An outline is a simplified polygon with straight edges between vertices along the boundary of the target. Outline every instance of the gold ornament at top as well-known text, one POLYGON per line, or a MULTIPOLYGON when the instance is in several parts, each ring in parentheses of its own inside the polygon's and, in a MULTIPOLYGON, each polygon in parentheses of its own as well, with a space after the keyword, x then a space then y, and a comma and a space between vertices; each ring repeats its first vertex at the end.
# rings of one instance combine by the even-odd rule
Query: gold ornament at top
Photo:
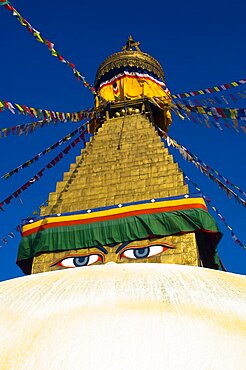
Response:
POLYGON ((140 52, 141 52, 140 47, 139 49, 140 42, 135 42, 132 37, 131 35, 130 35, 127 41, 125 46, 122 47, 122 51, 129 50, 133 51, 133 47, 135 47, 136 50, 140 52))
POLYGON ((118 52, 111 55, 102 63, 98 69, 95 80, 95 86, 97 85, 101 77, 111 70, 116 69, 122 67, 126 67, 128 66, 133 67, 142 68, 157 75, 164 82, 164 72, 160 63, 154 58, 148 54, 141 51, 139 47, 140 43, 134 41, 131 35, 127 41, 121 52, 118 52))

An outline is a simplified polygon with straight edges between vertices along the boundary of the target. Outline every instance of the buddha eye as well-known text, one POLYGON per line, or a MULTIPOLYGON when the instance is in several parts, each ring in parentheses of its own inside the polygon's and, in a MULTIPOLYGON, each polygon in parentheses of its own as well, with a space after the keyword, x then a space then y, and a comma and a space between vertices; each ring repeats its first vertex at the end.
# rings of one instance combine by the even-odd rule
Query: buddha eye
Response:
POLYGON ((99 261, 102 262, 103 260, 102 256, 97 254, 91 254, 93 255, 77 256, 71 256, 67 258, 65 258, 54 264, 51 266, 58 266, 68 268, 81 267, 88 266, 94 264, 99 261))
POLYGON ((122 252, 120 256, 121 258, 123 257, 131 259, 137 259, 146 258, 160 254, 166 250, 172 248, 171 246, 163 245, 159 244, 157 245, 152 245, 140 248, 135 248, 127 249, 122 252))

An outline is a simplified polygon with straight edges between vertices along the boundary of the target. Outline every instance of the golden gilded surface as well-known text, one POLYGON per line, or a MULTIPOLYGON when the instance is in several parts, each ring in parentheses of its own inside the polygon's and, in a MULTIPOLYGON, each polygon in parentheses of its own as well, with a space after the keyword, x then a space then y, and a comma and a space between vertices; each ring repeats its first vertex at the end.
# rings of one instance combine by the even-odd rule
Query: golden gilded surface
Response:
POLYGON ((160 63, 154 58, 148 54, 140 51, 128 50, 118 52, 111 55, 107 58, 105 60, 99 67, 96 75, 95 82, 95 86, 98 81, 103 75, 111 70, 122 67, 133 66, 140 68, 146 69, 147 71, 155 73, 163 82, 164 80, 164 72, 160 63))
POLYGON ((106 120, 102 126, 76 159, 76 163, 70 164, 70 170, 64 173, 63 181, 57 183, 55 192, 50 193, 47 207, 41 208, 41 215, 47 215, 53 213, 73 212, 80 210, 107 206, 116 204, 157 198, 174 196, 188 193, 188 186, 184 184, 183 175, 157 133, 145 115, 135 114, 106 120))
MULTIPOLYGON (((121 263, 154 263, 175 264, 199 266, 199 259, 194 232, 179 236, 170 236, 162 238, 155 238, 142 240, 138 240, 131 242, 117 253, 116 252, 121 245, 122 244, 117 244, 116 246, 112 247, 105 246, 107 253, 103 253, 101 249, 95 248, 88 248, 75 250, 55 252, 53 253, 43 253, 38 256, 34 257, 32 268, 32 273, 37 273, 58 270, 68 268, 61 266, 60 262, 66 259, 82 256, 100 255, 101 260, 92 264, 95 265, 105 264, 110 262, 121 263), (126 256, 127 251, 149 246, 150 249, 157 245, 162 245, 167 247, 162 252, 147 258, 130 258, 126 256)), ((71 268, 76 266, 71 266, 71 268)))
MULTIPOLYGON (((145 115, 136 114, 123 117, 108 119, 93 137, 74 164, 71 164, 69 172, 65 173, 63 181, 57 183, 56 192, 49 194, 48 206, 41 209, 41 215, 69 212, 149 199, 174 196, 188 193, 188 186, 184 184, 183 175, 166 148, 154 128, 145 115)), ((110 262, 124 263, 155 262, 169 264, 184 264, 198 266, 200 262, 194 233, 177 236, 170 236, 155 240, 155 242, 162 242, 174 246, 175 249, 168 249, 157 255, 146 258, 135 259, 123 258, 115 252, 118 246, 111 248, 105 246, 108 254, 103 255, 102 260, 94 263, 98 264, 110 262)), ((100 254, 97 248, 85 249, 53 253, 45 253, 35 257, 33 261, 32 273, 56 270, 63 267, 56 265, 51 267, 55 262, 64 258, 68 255, 100 254)), ((127 248, 139 246, 140 247, 153 242, 152 238, 151 240, 136 241, 128 245, 127 248)))

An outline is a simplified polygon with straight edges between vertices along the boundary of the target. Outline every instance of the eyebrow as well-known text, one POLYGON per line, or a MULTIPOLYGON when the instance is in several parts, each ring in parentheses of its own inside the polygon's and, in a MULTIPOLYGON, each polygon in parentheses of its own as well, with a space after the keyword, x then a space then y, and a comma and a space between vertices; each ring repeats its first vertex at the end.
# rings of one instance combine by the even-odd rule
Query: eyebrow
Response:
POLYGON ((98 249, 102 252, 106 254, 108 254, 108 252, 104 247, 100 246, 95 246, 94 248, 98 249))
POLYGON ((116 253, 120 252, 123 248, 129 244, 131 242, 127 241, 129 242, 126 242, 120 245, 115 252, 116 253))

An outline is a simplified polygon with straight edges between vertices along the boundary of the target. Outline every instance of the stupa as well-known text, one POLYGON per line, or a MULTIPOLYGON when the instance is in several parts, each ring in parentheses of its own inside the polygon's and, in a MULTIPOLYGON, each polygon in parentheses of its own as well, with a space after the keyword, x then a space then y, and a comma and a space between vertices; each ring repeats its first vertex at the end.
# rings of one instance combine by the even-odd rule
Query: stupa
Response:
MULTIPOLYGON (((94 132, 94 136, 64 176, 63 181, 57 183, 56 191, 50 194, 47 207, 42 207, 40 218, 27 220, 23 227, 23 238, 19 248, 18 263, 25 273, 36 273, 72 267, 106 263, 110 261, 119 263, 148 262, 169 263, 198 266, 220 269, 221 265, 217 256, 216 247, 220 237, 220 233, 214 220, 208 212, 203 198, 198 194, 192 195, 184 181, 184 176, 164 145, 158 132, 158 128, 166 132, 171 122, 171 95, 165 83, 163 70, 159 62, 148 54, 141 51, 138 43, 130 36, 122 51, 109 56, 101 65, 96 73, 95 87, 101 102, 102 116, 90 125, 90 130, 94 132)), ((99 104, 97 98, 95 104, 99 104)))
POLYGON ((246 326, 245 321, 246 307, 245 300, 246 282, 244 277, 218 270, 223 269, 216 252, 221 235, 214 220, 208 212, 203 198, 198 194, 190 194, 182 172, 162 142, 159 132, 166 132, 171 122, 171 96, 165 84, 162 67, 154 58, 140 50, 139 45, 130 37, 122 50, 106 59, 98 69, 95 85, 98 94, 94 105, 102 114, 89 125, 94 135, 56 187, 56 192, 50 193, 48 204, 37 218, 24 220, 17 263, 28 276, 0 283, 0 369, 9 370, 57 369, 116 370, 182 369, 217 370, 245 369, 246 326))

